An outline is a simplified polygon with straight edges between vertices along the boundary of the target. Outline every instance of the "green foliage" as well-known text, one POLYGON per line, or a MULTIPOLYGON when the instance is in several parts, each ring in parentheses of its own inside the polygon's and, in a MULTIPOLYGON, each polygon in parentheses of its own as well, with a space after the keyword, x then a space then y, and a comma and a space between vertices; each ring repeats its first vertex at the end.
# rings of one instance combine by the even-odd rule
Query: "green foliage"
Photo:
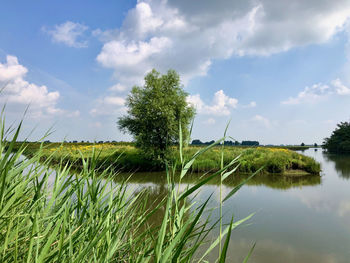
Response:
POLYGON ((145 83, 143 87, 134 86, 130 94, 127 99, 126 104, 128 108, 127 115, 119 119, 118 124, 119 128, 124 132, 128 132, 133 136, 137 146, 142 149, 146 156, 152 159, 163 159, 167 157, 169 146, 178 143, 179 139, 179 123, 181 123, 183 134, 183 142, 186 142, 189 136, 189 125, 195 114, 194 108, 188 105, 186 101, 187 94, 181 87, 179 75, 173 70, 169 70, 166 75, 161 75, 155 69, 145 76, 145 83))
MULTIPOLYGON (((82 158, 82 168, 78 174, 71 174, 72 166, 66 163, 62 158, 55 170, 49 169, 54 151, 41 162, 42 153, 46 150, 44 144, 28 158, 23 158, 22 154, 28 144, 20 144, 15 148, 20 127, 6 139, 4 121, 0 120, 0 262, 39 262, 137 262, 204 262, 206 256, 217 248, 218 243, 227 237, 219 262, 224 262, 230 239, 231 231, 250 218, 252 215, 231 223, 206 250, 202 245, 207 242, 217 223, 210 222, 207 207, 210 197, 202 204, 190 203, 186 197, 197 194, 203 184, 235 168, 237 159, 224 167, 215 174, 181 190, 180 183, 173 180, 175 175, 171 169, 166 170, 167 182, 165 196, 156 201, 147 191, 127 193, 126 182, 115 184, 112 179, 116 175, 108 169, 104 169, 102 173, 97 173, 97 152, 93 150, 90 158, 82 158)), ((196 159, 206 149, 202 149, 188 159, 196 159)), ((188 167, 190 162, 183 160, 180 167, 188 167)))
MULTIPOLYGON (((82 162, 81 153, 86 158, 91 158, 94 149, 98 154, 96 158, 97 165, 102 170, 111 166, 114 170, 127 172, 144 171, 160 171, 164 170, 164 164, 159 160, 153 160, 146 158, 143 152, 131 145, 109 144, 77 144, 69 143, 64 145, 51 143, 44 146, 41 153, 43 158, 50 156, 54 162, 59 163, 62 158, 70 163, 79 170, 82 166, 82 162)), ((297 170, 313 174, 319 174, 321 165, 312 158, 285 148, 270 147, 256 147, 252 148, 228 146, 223 149, 224 156, 223 160, 225 165, 237 156, 240 156, 240 165, 236 171, 240 173, 251 173, 257 171, 260 167, 264 167, 261 173, 273 173, 280 174, 287 173, 291 170, 297 170)), ((221 150, 222 145, 218 145, 207 150, 197 157, 190 168, 190 172, 209 172, 217 171, 221 165, 221 150)), ((31 156, 40 149, 40 143, 27 143, 25 153, 27 156, 31 156)), ((190 146, 183 149, 184 158, 188 158, 204 147, 190 146)), ((168 158, 173 164, 178 158, 179 152, 177 148, 173 146, 168 150, 168 158)), ((182 169, 179 165, 178 169, 182 169)))
POLYGON ((329 138, 325 138, 323 146, 323 148, 332 153, 350 153, 350 122, 342 122, 338 124, 337 123, 337 127, 329 138))

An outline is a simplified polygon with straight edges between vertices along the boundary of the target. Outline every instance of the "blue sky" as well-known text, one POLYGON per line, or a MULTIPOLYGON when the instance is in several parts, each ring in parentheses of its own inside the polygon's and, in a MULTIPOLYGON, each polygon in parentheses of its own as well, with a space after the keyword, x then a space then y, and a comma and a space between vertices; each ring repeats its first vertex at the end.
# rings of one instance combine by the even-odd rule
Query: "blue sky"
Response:
POLYGON ((116 122, 125 112, 124 100, 133 85, 142 85, 144 75, 153 68, 163 73, 171 68, 179 71, 185 90, 189 93, 188 102, 195 106, 197 111, 192 137, 205 141, 220 137, 230 119, 229 135, 238 140, 257 140, 264 144, 280 144, 321 143, 324 137, 329 135, 339 121, 349 121, 350 89, 350 53, 349 38, 350 0, 301 1, 245 0, 194 1, 174 0, 118 1, 6 1, 1 1, 0 32, 0 84, 4 89, 0 96, 0 104, 6 103, 6 115, 8 124, 20 120, 27 105, 29 110, 25 118, 23 136, 38 140, 51 126, 55 132, 48 138, 53 141, 70 140, 131 140, 130 136, 117 130, 116 122))

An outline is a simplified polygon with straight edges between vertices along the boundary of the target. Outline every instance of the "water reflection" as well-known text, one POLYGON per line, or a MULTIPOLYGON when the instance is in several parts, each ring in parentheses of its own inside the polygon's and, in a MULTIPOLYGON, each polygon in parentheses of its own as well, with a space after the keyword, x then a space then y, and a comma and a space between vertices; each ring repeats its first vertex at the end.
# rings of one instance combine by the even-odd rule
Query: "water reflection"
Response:
POLYGON ((350 179, 350 155, 342 155, 328 154, 324 154, 327 161, 331 161, 335 164, 335 168, 337 172, 338 172, 340 176, 346 179, 350 179))
MULTIPOLYGON (((247 185, 254 186, 266 186, 270 188, 284 190, 297 187, 309 186, 313 186, 321 184, 322 178, 317 175, 300 175, 286 176, 266 174, 257 175, 247 182, 247 185)), ((150 173, 136 173, 130 177, 130 175, 126 174, 120 174, 115 177, 115 182, 121 182, 128 179, 128 182, 141 184, 146 183, 151 183, 157 185, 163 185, 167 183, 167 181, 165 173, 155 172, 150 173)), ((239 174, 234 174, 225 180, 223 183, 225 186, 233 188, 242 182, 249 177, 249 175, 239 174)), ((187 184, 193 184, 203 178, 205 178, 205 175, 195 173, 186 175, 182 180, 182 183, 187 184)), ((220 177, 212 179, 207 185, 220 185, 220 177)), ((176 177, 174 181, 177 181, 176 177)))
MULTIPOLYGON (((231 199, 224 203, 224 222, 229 222, 233 213, 238 221, 253 212, 257 214, 249 221, 250 225, 241 226, 232 233, 230 247, 228 251, 229 262, 242 262, 254 242, 257 242, 255 250, 249 262, 269 263, 274 262, 283 262, 287 263, 298 262, 344 263, 350 261, 350 180, 342 180, 350 178, 350 157, 342 156, 327 155, 314 149, 304 150, 303 154, 316 158, 321 164, 324 176, 297 176, 259 175, 251 180, 231 199)), ((136 174, 129 179, 129 183, 141 189, 146 189, 149 194, 149 204, 152 208, 158 200, 164 198, 167 193, 165 173, 136 174)), ((219 178, 204 186, 199 194, 194 197, 193 201, 200 203, 214 193, 210 206, 217 208, 219 204, 219 178)), ((237 174, 225 180, 223 189, 224 195, 248 176, 237 174)), ((202 176, 198 174, 190 174, 182 180, 181 190, 195 182, 202 176)), ((160 223, 161 213, 152 217, 152 222, 160 223)), ((206 259, 211 263, 216 256, 217 251, 206 259)), ((121 174, 116 179, 117 183, 124 180, 126 176, 121 174)), ((212 216, 213 222, 219 219, 219 214, 214 212, 212 216)), ((218 233, 214 232, 212 238, 214 239, 218 233)))

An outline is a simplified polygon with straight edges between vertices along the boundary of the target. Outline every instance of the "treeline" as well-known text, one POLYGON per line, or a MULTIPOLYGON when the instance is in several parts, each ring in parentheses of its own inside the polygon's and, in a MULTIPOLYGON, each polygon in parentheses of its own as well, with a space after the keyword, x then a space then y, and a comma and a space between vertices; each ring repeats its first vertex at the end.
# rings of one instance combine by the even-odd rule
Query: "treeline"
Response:
MULTIPOLYGON (((224 144, 228 146, 259 146, 259 142, 257 141, 241 141, 243 142, 235 141, 224 141, 224 144)), ((191 145, 209 145, 215 142, 214 140, 206 142, 202 142, 201 140, 197 139, 196 139, 191 142, 191 145)))

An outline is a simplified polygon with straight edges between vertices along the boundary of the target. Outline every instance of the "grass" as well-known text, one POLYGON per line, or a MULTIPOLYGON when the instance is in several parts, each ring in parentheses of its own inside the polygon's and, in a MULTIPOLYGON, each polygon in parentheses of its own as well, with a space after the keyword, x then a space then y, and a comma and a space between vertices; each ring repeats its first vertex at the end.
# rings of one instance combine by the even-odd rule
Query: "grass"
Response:
MULTIPOLYGON (((204 216, 208 211, 207 206, 209 199, 202 204, 190 203, 189 198, 198 192, 202 185, 220 177, 220 185, 239 163, 238 159, 233 159, 216 172, 181 191, 178 186, 196 159, 214 147, 214 145, 199 149, 193 156, 180 154, 179 170, 182 172, 178 181, 174 181, 176 167, 166 166, 167 189, 166 196, 156 202, 150 197, 148 192, 128 193, 126 181, 117 184, 113 183, 114 171, 108 168, 103 171, 98 171, 99 159, 108 156, 98 155, 96 150, 88 150, 89 156, 80 157, 81 167, 79 174, 71 173, 72 164, 65 161, 66 156, 41 145, 26 158, 21 157, 31 144, 16 143, 21 125, 15 130, 5 129, 3 114, 0 121, 0 262, 116 262, 204 262, 206 256, 219 246, 218 262, 225 262, 232 230, 250 218, 252 215, 233 223, 233 217, 229 225, 223 225, 222 218, 217 222, 210 222, 210 217, 204 216), (222 227, 219 236, 213 240, 208 248, 200 253, 200 249, 205 243, 208 235, 219 222, 222 227), (161 223, 153 223, 149 219, 156 214, 161 223), (55 169, 51 169, 53 160, 56 164, 55 169)), ((233 188, 231 192, 220 201, 220 210, 225 201, 238 191, 245 181, 233 188)), ((248 255, 244 263, 252 252, 247 251, 248 255)), ((136 152, 135 148, 129 151, 136 152)))
MULTIPOLYGON (((320 174, 320 164, 316 162, 313 158, 305 156, 294 151, 285 148, 269 147, 226 147, 222 149, 220 146, 215 146, 205 152, 196 159, 190 169, 193 172, 214 172, 221 168, 221 152, 224 153, 223 161, 225 165, 236 156, 240 156, 240 165, 237 169, 237 173, 251 173, 257 171, 260 167, 264 167, 261 172, 267 174, 288 174, 297 171, 304 173, 315 174, 320 174)), ((59 162, 62 158, 71 163, 78 169, 82 167, 82 154, 84 158, 91 158, 94 149, 98 154, 96 161, 101 168, 109 167, 112 163, 116 170, 129 172, 132 171, 160 171, 165 169, 161 163, 148 160, 142 153, 132 145, 124 145, 108 143, 99 144, 77 143, 47 143, 42 150, 42 157, 46 157, 50 156, 54 161, 59 162)), ((25 154, 30 156, 40 149, 41 143, 25 143, 26 147, 25 154)), ((191 146, 183 148, 185 158, 190 158, 197 150, 206 147, 191 146)), ((172 148, 171 157, 172 163, 176 160, 179 154, 177 148, 172 148)))

